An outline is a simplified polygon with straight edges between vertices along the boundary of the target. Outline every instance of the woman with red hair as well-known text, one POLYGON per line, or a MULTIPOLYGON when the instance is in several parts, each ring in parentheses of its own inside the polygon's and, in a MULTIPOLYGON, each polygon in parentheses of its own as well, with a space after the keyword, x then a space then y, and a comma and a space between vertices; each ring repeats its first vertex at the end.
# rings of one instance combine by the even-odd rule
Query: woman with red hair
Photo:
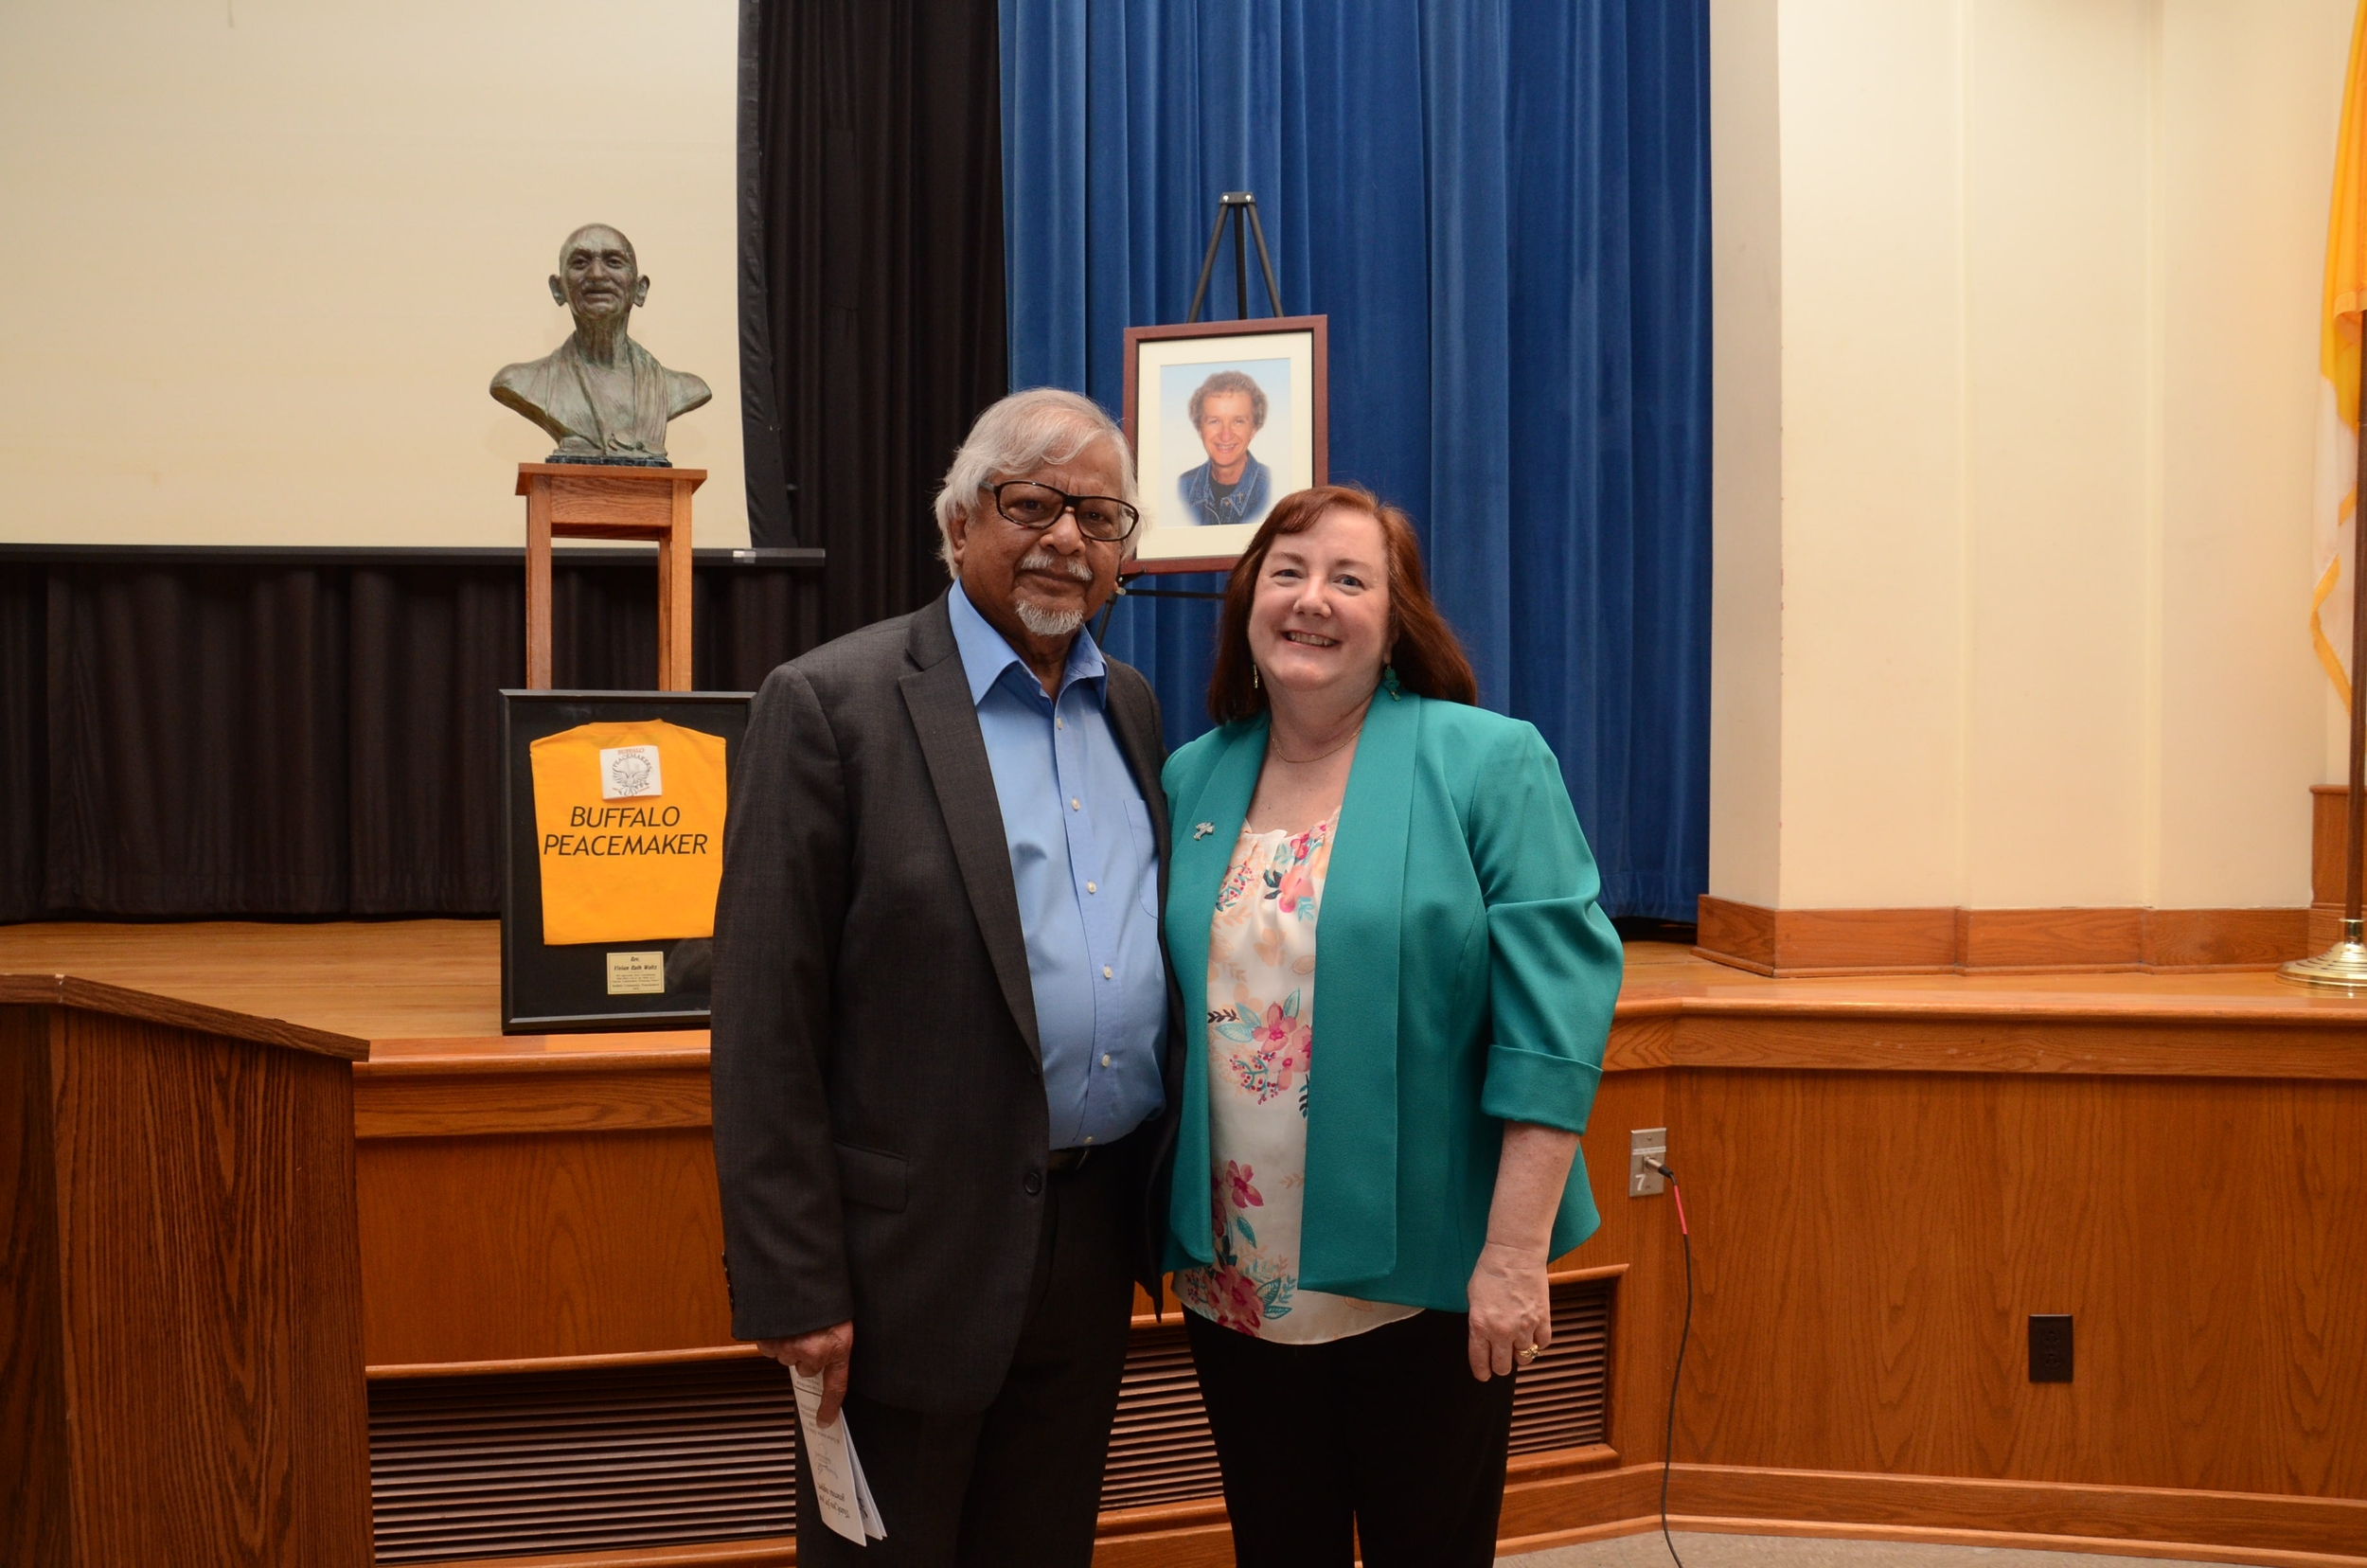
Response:
POLYGON ((1415 533, 1405 515, 1355 487, 1318 487, 1282 499, 1235 566, 1227 589, 1209 703, 1221 726, 1174 754, 1164 774, 1175 831, 1166 929, 1191 1030, 1166 1243, 1219 1455, 1238 1564, 1349 1568, 1358 1543, 1370 1568, 1477 1568, 1493 1560, 1516 1372, 1552 1342, 1546 1264, 1586 1238, 1598 1222, 1576 1147, 1593 1096, 1623 965, 1618 938, 1597 903, 1599 878, 1553 756, 1533 726, 1479 708, 1469 662, 1428 594, 1415 533))

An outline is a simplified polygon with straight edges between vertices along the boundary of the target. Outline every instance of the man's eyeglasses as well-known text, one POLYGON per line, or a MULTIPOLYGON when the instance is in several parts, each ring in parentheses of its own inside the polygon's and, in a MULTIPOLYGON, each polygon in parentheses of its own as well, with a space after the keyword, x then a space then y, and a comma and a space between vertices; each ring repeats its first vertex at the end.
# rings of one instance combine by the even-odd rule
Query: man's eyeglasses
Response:
POLYGON ((1088 539, 1111 543, 1121 542, 1130 535, 1140 520, 1137 508, 1115 498, 1092 495, 1073 495, 1036 482, 1014 480, 988 487, 1001 516, 1020 526, 1040 530, 1053 526, 1064 511, 1074 509, 1080 533, 1088 539))

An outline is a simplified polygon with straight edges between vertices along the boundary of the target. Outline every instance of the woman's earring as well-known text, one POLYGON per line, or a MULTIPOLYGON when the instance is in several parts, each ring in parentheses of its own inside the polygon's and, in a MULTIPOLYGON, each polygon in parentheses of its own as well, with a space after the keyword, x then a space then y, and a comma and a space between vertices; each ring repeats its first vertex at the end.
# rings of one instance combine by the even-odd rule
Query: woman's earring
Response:
POLYGON ((1393 665, 1385 666, 1381 683, 1389 692, 1393 701, 1401 701, 1401 691, 1399 679, 1393 665))
POLYGON ((1258 668, 1253 661, 1252 673, 1252 682, 1254 689, 1259 688, 1262 684, 1258 668))

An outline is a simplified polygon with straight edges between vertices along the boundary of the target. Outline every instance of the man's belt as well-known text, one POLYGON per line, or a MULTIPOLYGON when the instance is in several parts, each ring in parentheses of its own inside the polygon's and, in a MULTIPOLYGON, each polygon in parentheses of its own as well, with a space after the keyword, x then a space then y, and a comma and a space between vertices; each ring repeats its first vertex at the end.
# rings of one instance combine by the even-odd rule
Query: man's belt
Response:
POLYGON ((1071 1176, 1082 1169, 1089 1160, 1096 1158, 1107 1162, 1140 1133, 1138 1129, 1107 1144, 1089 1144, 1054 1149, 1049 1152, 1045 1167, 1047 1174, 1056 1177, 1071 1176))

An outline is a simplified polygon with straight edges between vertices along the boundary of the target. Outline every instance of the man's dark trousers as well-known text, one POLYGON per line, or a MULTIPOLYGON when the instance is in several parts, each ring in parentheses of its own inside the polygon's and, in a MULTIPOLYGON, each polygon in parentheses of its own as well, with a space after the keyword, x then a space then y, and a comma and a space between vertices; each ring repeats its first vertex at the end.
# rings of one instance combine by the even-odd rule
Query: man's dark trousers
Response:
POLYGON ((797 1502, 799 1563, 816 1568, 888 1568, 956 1562, 963 1568, 1085 1568, 1091 1561, 1101 1477, 1129 1342, 1133 1280, 1130 1269, 1141 1157, 1148 1141, 1140 1134, 1088 1159, 1074 1174, 1046 1177, 1045 1219, 1019 1347, 1001 1392, 985 1413, 945 1416, 902 1410, 852 1395, 845 1403, 847 1421, 888 1535, 860 1549, 822 1523, 807 1472, 800 1466, 797 1502))

